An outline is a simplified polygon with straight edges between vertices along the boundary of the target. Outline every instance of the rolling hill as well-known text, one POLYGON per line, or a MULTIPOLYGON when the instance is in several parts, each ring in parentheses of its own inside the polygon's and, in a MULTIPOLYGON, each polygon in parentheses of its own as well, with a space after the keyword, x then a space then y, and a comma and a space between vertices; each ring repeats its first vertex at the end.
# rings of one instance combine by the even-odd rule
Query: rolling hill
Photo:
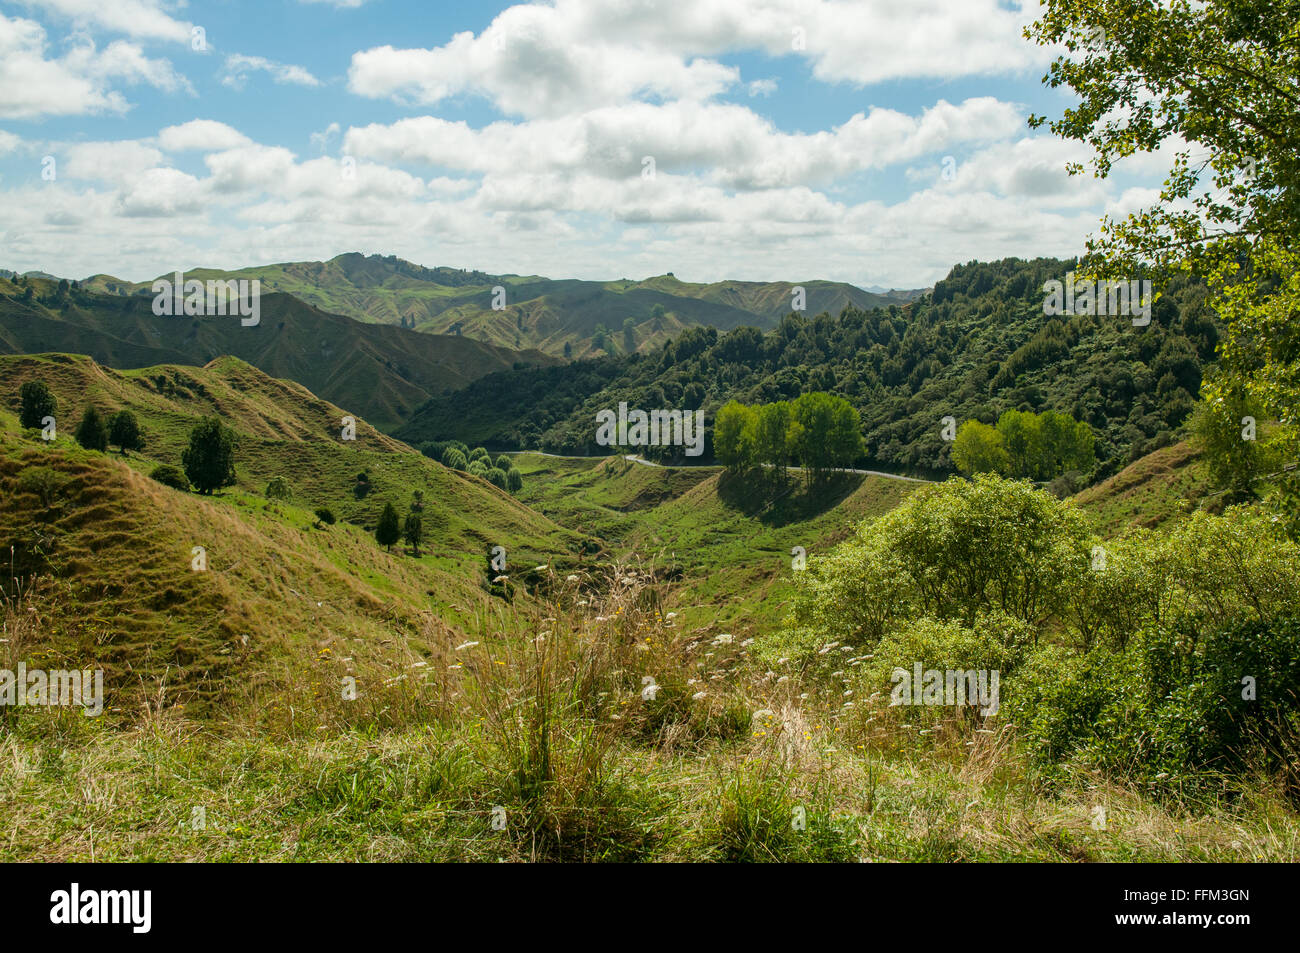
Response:
POLYGON ((412 664, 431 648, 433 637, 451 639, 495 601, 486 563, 490 546, 503 545, 516 574, 541 564, 562 568, 584 564, 582 552, 600 549, 587 538, 566 530, 481 479, 447 469, 358 421, 355 443, 342 441, 337 426, 341 410, 294 383, 273 379, 237 358, 223 358, 204 368, 169 366, 115 372, 81 355, 0 356, 0 549, 10 550, 17 585, 42 585, 43 659, 102 664, 114 693, 136 705, 144 688, 202 708, 264 697, 316 666, 322 648, 330 659, 404 656, 412 664), (236 485, 210 497, 181 492, 148 478, 157 463, 177 464, 193 423, 215 413, 237 434, 236 485), (127 407, 138 416, 147 446, 128 456, 83 450, 70 439, 73 424, 91 403, 103 414, 127 407), (420 557, 382 551, 371 534, 385 502, 405 513, 417 490, 423 493, 424 540, 420 557), (19 431, 14 409, 22 383, 40 379, 59 398, 58 438, 47 445, 35 431, 19 431), (275 476, 290 483, 292 499, 268 501, 262 491, 275 476), (207 572, 191 571, 194 546, 206 549, 207 572), (340 520, 325 527, 312 512, 324 505, 340 520), (358 494, 356 475, 367 472, 370 491, 358 494), (255 685, 239 681, 254 670, 255 685))
MULTIPOLYGON (((771 282, 722 281, 706 284, 683 283, 670 274, 642 280, 592 281, 483 273, 446 268, 426 268, 395 257, 346 253, 324 262, 293 262, 224 271, 194 268, 185 274, 198 278, 259 278, 265 291, 284 292, 332 313, 347 315, 361 321, 403 326, 437 334, 457 334, 516 350, 534 348, 555 356, 587 357, 605 353, 625 353, 624 324, 632 319, 635 350, 651 350, 690 327, 704 326, 727 330, 746 325, 770 330, 793 306, 793 289, 799 284, 805 291, 807 313, 835 312, 849 306, 867 309, 905 303, 923 292, 915 291, 872 293, 845 283, 815 280, 771 282), (503 307, 494 308, 493 289, 505 288, 503 307), (607 330, 607 348, 599 345, 598 328, 607 330)), ((84 288, 110 294, 133 294, 148 290, 150 282, 132 284, 103 274, 82 281, 84 288)))
POLYGON ((292 380, 386 430, 400 424, 413 408, 432 396, 462 387, 479 376, 525 363, 547 365, 559 361, 536 351, 520 353, 459 336, 422 334, 398 327, 377 326, 325 311, 283 293, 263 293, 259 325, 244 327, 236 317, 174 317, 153 315, 151 295, 123 295, 94 290, 95 284, 61 293, 55 284, 34 278, 22 286, 0 278, 0 353, 76 352, 89 355, 101 364, 122 369, 164 364, 202 365, 224 354, 239 357, 274 377, 292 380))

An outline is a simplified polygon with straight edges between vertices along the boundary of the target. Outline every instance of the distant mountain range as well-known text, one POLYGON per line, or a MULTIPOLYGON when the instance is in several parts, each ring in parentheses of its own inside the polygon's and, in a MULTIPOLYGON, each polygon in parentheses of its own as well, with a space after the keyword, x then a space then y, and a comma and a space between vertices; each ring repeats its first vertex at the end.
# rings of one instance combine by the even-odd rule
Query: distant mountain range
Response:
MULTIPOLYGON (((747 325, 768 331, 795 308, 795 288, 803 287, 803 314, 838 313, 848 306, 864 309, 905 304, 929 290, 894 291, 866 290, 847 283, 815 280, 770 282, 721 281, 705 284, 682 282, 671 273, 642 280, 590 281, 424 267, 395 257, 346 253, 324 262, 291 262, 233 270, 195 269, 186 272, 187 278, 259 278, 264 292, 284 292, 321 309, 369 323, 394 325, 437 334, 454 334, 517 350, 535 349, 554 356, 580 357, 653 350, 690 327, 705 326, 724 331, 747 325)), ((87 290, 116 295, 148 293, 152 282, 131 283, 108 275, 96 275, 79 283, 87 290)))
POLYGON ((89 355, 98 363, 123 370, 162 364, 205 365, 224 354, 238 357, 274 377, 296 381, 313 392, 384 429, 397 428, 414 408, 432 397, 464 387, 479 376, 517 366, 558 364, 560 360, 535 350, 519 352, 463 337, 419 333, 398 327, 370 325, 320 309, 286 294, 271 292, 261 296, 260 325, 244 328, 237 317, 175 317, 154 315, 151 296, 99 291, 108 279, 96 279, 61 294, 57 281, 27 277, 22 284, 0 277, 0 354, 66 352, 89 355))

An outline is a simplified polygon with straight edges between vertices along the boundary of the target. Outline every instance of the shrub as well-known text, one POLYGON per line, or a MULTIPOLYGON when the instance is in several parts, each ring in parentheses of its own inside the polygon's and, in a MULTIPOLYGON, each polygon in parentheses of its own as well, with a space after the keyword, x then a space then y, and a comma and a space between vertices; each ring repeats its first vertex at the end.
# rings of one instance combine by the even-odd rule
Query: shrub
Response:
POLYGON ((507 488, 509 492, 513 494, 518 492, 522 488, 523 482, 522 476, 517 469, 511 468, 506 471, 507 483, 507 488))
POLYGON ((490 457, 488 451, 483 447, 480 446, 475 448, 469 453, 468 458, 470 462, 481 460, 485 460, 485 467, 490 461, 490 457))
POLYGON ((452 469, 463 471, 466 470, 468 462, 464 453, 456 447, 449 447, 442 454, 441 461, 444 465, 452 469))
POLYGON ((184 471, 175 466, 164 464, 154 468, 150 475, 155 481, 188 493, 191 489, 191 485, 184 471))
POLYGON ((288 500, 292 499, 292 491, 290 485, 284 477, 276 476, 267 485, 264 496, 271 500, 288 500))
POLYGON ((485 479, 488 469, 481 459, 475 459, 469 463, 466 471, 470 474, 485 479))
POLYGON ((69 479, 50 467, 37 466, 27 468, 20 473, 17 483, 19 491, 36 494, 44 506, 49 507, 62 492, 69 479))
POLYGON ((328 507, 320 507, 315 510, 315 515, 320 523, 326 525, 333 525, 336 521, 336 517, 328 507))
POLYGON ((486 480, 499 488, 503 490, 507 489, 507 472, 497 466, 487 470, 484 476, 486 480))

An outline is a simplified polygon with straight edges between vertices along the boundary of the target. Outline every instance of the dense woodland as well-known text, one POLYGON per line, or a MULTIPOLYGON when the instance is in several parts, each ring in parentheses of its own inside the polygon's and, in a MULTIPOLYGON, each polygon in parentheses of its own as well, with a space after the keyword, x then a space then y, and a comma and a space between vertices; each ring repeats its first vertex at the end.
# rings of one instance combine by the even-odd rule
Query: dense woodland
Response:
MULTIPOLYGON (((713 328, 692 328, 657 351, 546 368, 525 368, 493 374, 421 405, 398 434, 411 442, 453 438, 498 449, 532 448, 565 453, 595 453, 595 412, 627 400, 630 407, 704 409, 711 435, 714 413, 729 400, 761 405, 821 390, 847 398, 861 414, 866 450, 856 464, 919 473, 951 473, 950 442, 943 440, 940 420, 946 416, 994 425, 1005 410, 1058 411, 1090 425, 1095 434, 1098 478, 1171 441, 1192 410, 1206 364, 1213 360, 1219 330, 1204 303, 1204 287, 1186 278, 1158 288, 1150 326, 1134 327, 1129 318, 1085 315, 1049 317, 1043 314, 1043 283, 1075 269, 1074 261, 1010 259, 957 266, 930 294, 906 305, 864 311, 848 307, 840 315, 788 316, 769 334, 745 327, 723 335, 713 328)), ((664 447, 661 458, 678 451, 664 447)))

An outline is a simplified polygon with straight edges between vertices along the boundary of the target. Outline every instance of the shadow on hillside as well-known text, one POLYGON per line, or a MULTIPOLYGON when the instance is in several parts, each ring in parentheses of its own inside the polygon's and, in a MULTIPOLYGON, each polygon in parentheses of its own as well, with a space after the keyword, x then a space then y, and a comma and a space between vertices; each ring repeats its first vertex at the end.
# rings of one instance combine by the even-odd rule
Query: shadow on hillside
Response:
POLYGON ((802 474, 790 473, 783 480, 770 471, 739 474, 724 472, 719 479, 718 495, 725 505, 761 522, 766 526, 779 527, 812 519, 837 506, 861 486, 865 476, 860 474, 832 473, 811 488, 805 486, 802 474))

